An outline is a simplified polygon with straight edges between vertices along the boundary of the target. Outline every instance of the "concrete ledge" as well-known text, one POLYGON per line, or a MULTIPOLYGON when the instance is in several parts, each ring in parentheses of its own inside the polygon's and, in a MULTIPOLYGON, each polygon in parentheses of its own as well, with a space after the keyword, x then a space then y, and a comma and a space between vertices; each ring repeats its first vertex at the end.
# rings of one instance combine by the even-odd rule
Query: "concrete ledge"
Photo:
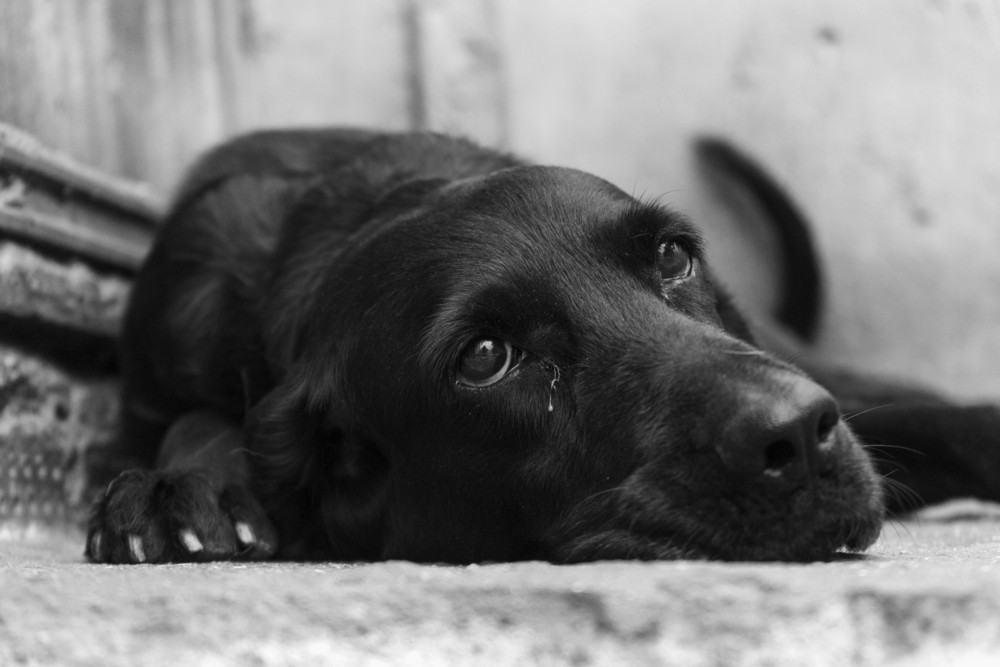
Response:
POLYGON ((869 557, 810 565, 613 562, 564 567, 529 563, 454 568, 395 563, 351 566, 335 564, 216 564, 160 566, 98 566, 79 563, 82 540, 0 545, 0 664, 49 665, 186 665, 546 664, 681 665, 995 665, 1000 661, 1000 522, 987 520, 946 523, 906 523, 890 526, 869 557))

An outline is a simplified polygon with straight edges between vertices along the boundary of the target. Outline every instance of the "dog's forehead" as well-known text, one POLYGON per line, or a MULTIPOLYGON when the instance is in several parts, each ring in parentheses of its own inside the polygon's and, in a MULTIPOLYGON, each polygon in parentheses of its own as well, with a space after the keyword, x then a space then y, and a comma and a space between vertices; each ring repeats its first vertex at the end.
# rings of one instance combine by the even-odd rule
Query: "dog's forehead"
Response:
POLYGON ((663 238, 685 237, 690 248, 698 249, 697 233, 686 220, 657 205, 642 203, 601 178, 574 169, 538 166, 513 168, 452 182, 435 191, 410 211, 381 220, 331 271, 330 292, 337 292, 364 317, 376 311, 407 312, 411 321, 434 322, 435 333, 452 332, 461 321, 502 322, 502 328, 529 328, 541 320, 550 321, 570 316, 574 304, 595 303, 611 298, 619 300, 630 290, 649 290, 655 277, 656 245, 663 238))
POLYGON ((436 268, 424 274, 438 276, 437 284, 424 286, 436 294, 425 341, 460 339, 469 327, 511 333, 560 322, 569 328, 586 303, 599 303, 611 298, 625 299, 628 290, 648 291, 655 267, 655 246, 663 236, 683 235, 696 249, 701 241, 688 221, 659 206, 640 202, 597 176, 571 169, 550 167, 513 168, 484 177, 457 182, 446 189, 440 203, 443 214, 425 219, 441 242, 430 260, 436 268))
POLYGON ((496 259, 506 264, 519 260, 553 260, 578 258, 592 262, 594 253, 607 259, 617 251, 627 252, 637 237, 654 237, 671 228, 686 236, 697 237, 697 233, 685 219, 657 205, 642 203, 607 181, 591 174, 570 168, 530 166, 510 168, 487 175, 456 182, 443 189, 440 204, 446 214, 448 230, 438 230, 445 237, 454 237, 456 242, 446 247, 453 253, 451 259, 460 262, 464 251, 476 264, 496 259))
POLYGON ((557 279, 561 270, 573 274, 585 266, 621 265, 623 257, 636 254, 636 247, 651 248, 659 237, 684 237, 695 250, 701 247, 700 235, 687 219, 657 204, 643 203, 601 178, 576 169, 531 166, 507 169, 484 176, 455 182, 443 190, 440 202, 442 215, 432 218, 433 229, 427 232, 442 239, 440 260, 446 261, 453 269, 449 273, 457 278, 464 274, 473 282, 503 273, 512 273, 522 276, 534 272, 557 279))
POLYGON ((483 176, 457 181, 443 190, 443 199, 476 220, 480 226, 492 225, 527 232, 555 229, 563 234, 570 234, 576 229, 582 229, 593 223, 612 218, 634 200, 627 194, 604 179, 579 170, 559 167, 528 166, 505 169, 483 176))

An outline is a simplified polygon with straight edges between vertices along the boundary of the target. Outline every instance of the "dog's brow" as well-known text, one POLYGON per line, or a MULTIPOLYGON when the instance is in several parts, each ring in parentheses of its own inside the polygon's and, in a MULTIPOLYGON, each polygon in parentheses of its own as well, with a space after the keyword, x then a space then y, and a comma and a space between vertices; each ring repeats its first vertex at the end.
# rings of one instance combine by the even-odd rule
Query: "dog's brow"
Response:
POLYGON ((466 332, 462 312, 465 307, 465 302, 457 293, 447 299, 421 333, 418 357, 421 367, 425 369, 446 368, 457 353, 457 349, 453 349, 455 341, 464 339, 466 332))
POLYGON ((614 238, 639 241, 645 238, 653 239, 667 237, 673 239, 683 239, 695 254, 703 254, 703 240, 696 228, 685 216, 656 203, 638 200, 624 210, 613 223, 609 231, 614 238))
POLYGON ((544 282, 522 275, 503 274, 492 280, 471 279, 453 286, 421 333, 418 357, 422 367, 427 370, 437 370, 451 366, 464 345, 475 336, 491 335, 523 341, 530 339, 551 325, 566 326, 562 319, 564 305, 557 291, 548 289, 544 282))

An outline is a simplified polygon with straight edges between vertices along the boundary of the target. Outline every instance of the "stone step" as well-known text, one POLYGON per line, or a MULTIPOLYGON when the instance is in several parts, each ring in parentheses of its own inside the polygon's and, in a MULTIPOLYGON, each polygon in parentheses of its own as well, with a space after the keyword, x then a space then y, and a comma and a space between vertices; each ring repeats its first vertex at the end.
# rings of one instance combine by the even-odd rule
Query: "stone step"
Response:
POLYGON ((165 566, 100 566, 81 563, 82 535, 72 541, 0 543, 0 665, 490 665, 616 665, 751 666, 1000 665, 1000 522, 986 514, 979 520, 902 522, 890 525, 869 555, 831 563, 791 564, 609 562, 572 566, 531 563, 446 567, 395 562, 369 565, 261 563, 186 564, 165 566))

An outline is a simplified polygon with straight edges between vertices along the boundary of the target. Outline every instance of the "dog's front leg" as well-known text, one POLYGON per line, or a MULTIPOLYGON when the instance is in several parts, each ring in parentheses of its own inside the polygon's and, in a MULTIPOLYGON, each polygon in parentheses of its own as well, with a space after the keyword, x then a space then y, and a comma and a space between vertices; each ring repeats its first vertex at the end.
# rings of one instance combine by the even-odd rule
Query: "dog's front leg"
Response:
POLYGON ((86 554, 94 562, 143 563, 237 559, 263 559, 273 555, 277 547, 277 534, 260 505, 248 490, 249 474, 240 430, 229 421, 210 411, 191 412, 176 421, 165 436, 155 470, 132 470, 122 473, 109 485, 103 498, 94 505, 89 525, 86 554))

